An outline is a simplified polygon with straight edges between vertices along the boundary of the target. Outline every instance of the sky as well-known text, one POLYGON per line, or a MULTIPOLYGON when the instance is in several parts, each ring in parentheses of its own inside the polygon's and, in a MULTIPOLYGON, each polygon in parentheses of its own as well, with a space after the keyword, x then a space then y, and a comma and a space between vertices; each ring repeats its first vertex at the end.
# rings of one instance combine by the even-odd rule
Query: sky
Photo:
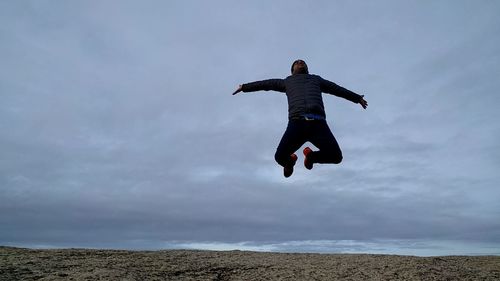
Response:
POLYGON ((421 255, 476 254, 500 254, 500 129, 498 112, 500 80, 500 1, 295 1, 25 1, 0 1, 0 245, 43 248, 74 247, 137 249, 231 249, 303 252, 369 252, 421 255), (364 96, 370 105, 366 111, 358 104, 327 94, 323 96, 328 122, 342 149, 344 158, 340 165, 315 165, 311 172, 303 167, 301 151, 293 177, 283 178, 281 167, 274 162, 274 152, 288 122, 286 95, 266 91, 231 95, 240 83, 290 76, 290 64, 298 58, 306 60, 311 72, 364 96))

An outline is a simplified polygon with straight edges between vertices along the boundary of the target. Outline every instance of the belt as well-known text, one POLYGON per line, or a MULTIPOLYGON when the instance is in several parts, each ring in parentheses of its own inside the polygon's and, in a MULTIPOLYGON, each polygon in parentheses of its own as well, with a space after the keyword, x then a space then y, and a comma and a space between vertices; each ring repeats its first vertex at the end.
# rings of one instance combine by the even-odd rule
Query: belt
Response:
POLYGON ((313 114, 304 114, 304 115, 292 118, 292 120, 304 120, 308 121, 319 120, 325 120, 325 117, 321 115, 313 114))

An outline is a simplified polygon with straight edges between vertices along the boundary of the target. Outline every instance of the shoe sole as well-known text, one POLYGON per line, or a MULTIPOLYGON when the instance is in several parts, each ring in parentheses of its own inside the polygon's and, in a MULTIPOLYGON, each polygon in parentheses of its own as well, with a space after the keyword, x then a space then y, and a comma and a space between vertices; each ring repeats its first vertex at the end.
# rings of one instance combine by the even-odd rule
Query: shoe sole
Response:
POLYGON ((309 163, 307 157, 309 154, 313 152, 311 148, 307 147, 305 149, 304 147, 303 153, 305 157, 304 161, 304 165, 306 169, 311 170, 313 167, 313 163, 309 163))

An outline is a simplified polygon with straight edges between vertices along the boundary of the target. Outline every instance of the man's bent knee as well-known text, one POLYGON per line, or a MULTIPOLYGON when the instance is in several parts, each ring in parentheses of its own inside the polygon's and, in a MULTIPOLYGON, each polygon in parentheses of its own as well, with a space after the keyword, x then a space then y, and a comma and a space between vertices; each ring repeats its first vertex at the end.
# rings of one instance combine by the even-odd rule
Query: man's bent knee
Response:
POLYGON ((342 162, 343 158, 342 154, 340 153, 330 153, 328 157, 329 162, 333 164, 340 164, 342 162))
POLYGON ((281 153, 276 152, 274 156, 275 161, 282 166, 284 166, 286 163, 287 159, 287 155, 285 155, 281 153))
POLYGON ((342 155, 338 155, 336 156, 332 159, 332 163, 335 164, 340 164, 342 162, 343 158, 343 156, 342 155))

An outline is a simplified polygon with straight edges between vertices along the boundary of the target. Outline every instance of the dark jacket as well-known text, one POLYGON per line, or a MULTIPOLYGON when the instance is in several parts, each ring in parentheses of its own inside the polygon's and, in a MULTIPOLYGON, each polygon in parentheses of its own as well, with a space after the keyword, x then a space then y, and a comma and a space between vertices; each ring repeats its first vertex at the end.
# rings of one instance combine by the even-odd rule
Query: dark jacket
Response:
POLYGON ((317 75, 305 74, 295 74, 283 79, 271 79, 242 84, 242 92, 250 92, 263 90, 267 91, 271 90, 286 93, 288 101, 288 107, 289 119, 301 119, 308 115, 316 115, 326 118, 322 96, 322 92, 331 94, 351 101, 358 104, 361 99, 361 96, 334 83, 324 79, 317 75))

